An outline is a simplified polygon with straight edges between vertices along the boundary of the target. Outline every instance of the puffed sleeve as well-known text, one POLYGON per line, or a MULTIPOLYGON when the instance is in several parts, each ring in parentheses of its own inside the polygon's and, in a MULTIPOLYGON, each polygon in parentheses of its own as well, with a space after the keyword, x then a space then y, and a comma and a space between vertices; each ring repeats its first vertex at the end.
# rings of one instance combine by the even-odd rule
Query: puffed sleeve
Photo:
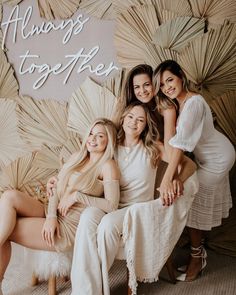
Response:
POLYGON ((202 133, 206 111, 204 102, 201 96, 194 96, 187 101, 182 112, 179 117, 178 125, 176 129, 176 135, 169 140, 169 144, 174 147, 180 149, 184 151, 192 152, 196 146, 202 134, 202 133))
POLYGON ((104 198, 91 196, 84 194, 80 192, 77 192, 75 196, 75 200, 85 205, 86 206, 99 208, 107 213, 111 212, 117 209, 118 207, 120 196, 120 191, 119 180, 107 180, 103 182, 104 188, 104 198))

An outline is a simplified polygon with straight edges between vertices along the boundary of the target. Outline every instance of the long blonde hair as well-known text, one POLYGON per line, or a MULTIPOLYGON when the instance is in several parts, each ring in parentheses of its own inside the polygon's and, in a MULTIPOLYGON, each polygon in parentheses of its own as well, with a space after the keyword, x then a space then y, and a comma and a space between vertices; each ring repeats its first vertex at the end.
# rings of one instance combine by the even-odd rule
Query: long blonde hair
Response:
POLYGON ((117 143, 119 144, 123 144, 125 139, 125 134, 124 130, 122 126, 123 126, 124 119, 131 110, 136 106, 141 106, 144 110, 146 115, 146 119, 147 123, 143 131, 140 135, 140 139, 141 139, 150 157, 151 161, 152 167, 156 167, 158 163, 160 153, 157 142, 159 139, 159 133, 156 124, 152 118, 150 111, 146 104, 142 103, 138 101, 135 101, 128 105, 125 109, 121 117, 117 136, 117 143))
POLYGON ((93 186, 99 175, 103 166, 107 160, 112 159, 114 155, 114 151, 116 144, 116 128, 113 122, 105 118, 98 118, 92 124, 82 142, 81 150, 70 158, 68 162, 63 166, 58 176, 59 179, 57 187, 57 191, 60 198, 65 194, 71 175, 82 168, 85 164, 89 157, 89 153, 87 149, 86 144, 87 140, 92 129, 96 125, 101 125, 105 128, 108 138, 108 142, 106 148, 104 152, 97 162, 95 163, 76 178, 76 182, 71 186, 73 187, 70 192, 78 190, 85 192, 90 190, 93 186))

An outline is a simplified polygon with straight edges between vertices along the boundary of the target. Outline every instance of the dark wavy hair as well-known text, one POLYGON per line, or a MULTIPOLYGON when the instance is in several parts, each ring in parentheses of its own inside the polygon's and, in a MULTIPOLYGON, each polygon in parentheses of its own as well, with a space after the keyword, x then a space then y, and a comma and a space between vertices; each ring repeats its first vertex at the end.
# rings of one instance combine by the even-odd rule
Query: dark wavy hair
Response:
POLYGON ((133 78, 137 75, 143 74, 147 74, 150 78, 151 82, 152 81, 153 71, 152 67, 150 65, 144 64, 139 64, 131 69, 128 74, 126 80, 126 81, 122 90, 122 99, 125 103, 125 107, 126 106, 133 102, 138 100, 135 95, 134 92, 133 82, 133 78))

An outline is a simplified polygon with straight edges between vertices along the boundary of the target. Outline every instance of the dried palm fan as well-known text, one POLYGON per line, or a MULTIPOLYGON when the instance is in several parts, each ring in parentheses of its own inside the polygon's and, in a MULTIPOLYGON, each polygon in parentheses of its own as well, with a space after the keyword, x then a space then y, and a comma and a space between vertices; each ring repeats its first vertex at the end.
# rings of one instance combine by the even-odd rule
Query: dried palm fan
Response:
POLYGON ((83 10, 88 14, 101 19, 103 18, 106 19, 114 19, 115 17, 113 6, 113 1, 109 0, 81 0, 81 4, 80 4, 79 8, 83 10))
POLYGON ((37 152, 34 163, 35 167, 42 168, 47 168, 55 170, 59 170, 61 165, 60 164, 60 154, 62 147, 63 146, 50 147, 46 145, 43 145, 40 151, 37 152))
POLYGON ((225 19, 228 19, 232 22, 236 22, 236 9, 235 0, 205 0, 203 1, 189 0, 192 10, 193 14, 195 17, 199 17, 206 18, 209 24, 221 24, 223 23, 225 19))
POLYGON ((23 1, 21 0, 2 0, 2 4, 5 4, 6 3, 11 5, 14 6, 20 3, 21 2, 23 1))
POLYGON ((216 118, 217 122, 221 128, 227 135, 235 146, 236 146, 236 115, 235 117, 236 109, 236 91, 229 91, 211 102, 210 106, 216 115, 216 118))
POLYGON ((68 120, 68 128, 78 133, 81 138, 83 138, 86 132, 94 120, 99 117, 105 117, 111 119, 116 123, 116 103, 117 101, 114 95, 106 88, 99 85, 94 82, 89 78, 86 79, 78 89, 78 90, 73 93, 69 103, 68 120))
POLYGON ((113 9, 115 13, 116 17, 117 16, 125 11, 132 6, 146 5, 150 5, 152 4, 152 0, 129 0, 125 1, 121 0, 115 0, 117 1, 113 1, 113 9))
POLYGON ((140 63, 144 62, 145 58, 145 44, 151 42, 154 33, 159 25, 159 22, 153 5, 144 5, 142 6, 137 6, 131 7, 126 11, 121 14, 117 19, 117 23, 115 35, 115 43, 117 51, 117 57, 120 64, 124 67, 131 67, 140 63))
POLYGON ((4 98, 15 99, 18 97, 18 88, 19 90, 18 84, 14 76, 14 71, 10 64, 9 64, 5 55, 3 51, 0 48, 0 97, 4 98))
POLYGON ((42 144, 47 144, 49 147, 62 145, 71 135, 67 128, 67 107, 66 103, 60 103, 56 101, 52 100, 37 100, 24 96, 18 103, 17 110, 17 114, 19 122, 19 132, 24 141, 29 144, 35 149, 40 149, 42 144))
POLYGON ((158 64, 168 59, 177 60, 177 56, 178 56, 177 52, 167 49, 160 47, 160 46, 145 42, 145 49, 144 53, 145 59, 144 57, 144 62, 149 64, 155 69, 158 64))
POLYGON ((178 51, 182 49, 189 42, 196 37, 200 35, 204 34, 205 23, 204 19, 193 18, 186 16, 188 17, 179 17, 172 20, 168 21, 160 26, 155 33, 153 37, 153 42, 164 48, 167 48, 178 51))
POLYGON ((70 157, 74 152, 80 151, 81 147, 81 142, 78 137, 76 138, 77 137, 69 139, 66 143, 65 142, 61 150, 60 155, 60 162, 62 166, 70 157))
POLYGON ((0 191, 4 191, 8 189, 17 189, 21 191, 26 192, 31 196, 45 201, 46 194, 45 196, 45 186, 48 179, 52 176, 56 174, 56 170, 52 169, 43 168, 39 168, 34 165, 35 157, 35 153, 33 153, 16 160, 9 165, 3 168, 2 173, 0 180, 0 191))
POLYGON ((161 10, 159 14, 160 14, 160 21, 162 24, 175 18, 179 17, 179 15, 175 12, 168 10, 164 9, 162 10, 161 10))
POLYGON ((178 14, 178 15, 187 16, 192 16, 192 14, 191 7, 188 0, 180 0, 176 1, 170 0, 152 0, 153 4, 157 6, 160 10, 164 10, 163 9, 172 11, 178 14))
POLYGON ((236 53, 236 40, 235 36, 236 24, 225 24, 216 30, 211 30, 200 38, 190 42, 189 46, 180 53, 179 58, 179 62, 187 74, 188 78, 192 81, 199 87, 202 89, 203 95, 205 90, 210 93, 214 97, 220 95, 228 90, 234 90, 236 87, 236 69, 235 65, 236 53))
POLYGON ((143 4, 151 4, 152 0, 125 0, 127 1, 121 0, 81 0, 80 8, 90 15, 94 16, 101 19, 114 19, 121 13, 129 8, 129 7, 138 5, 143 4))
POLYGON ((105 82, 101 85, 107 88, 109 90, 118 98, 121 96, 121 92, 123 84, 124 84, 125 78, 127 74, 127 69, 120 69, 116 75, 110 78, 105 80, 105 82))
MULTIPOLYGON (((3 7, 1 2, 0 4, 0 22, 2 21, 3 11, 3 7)), ((0 29, 0 34, 2 34, 2 32, 0 29)))
POLYGON ((49 20, 56 18, 61 19, 65 19, 71 17, 76 11, 78 9, 80 0, 38 0, 38 5, 40 13, 40 16, 49 20))
POLYGON ((12 161, 21 156, 25 155, 29 150, 23 142, 19 136, 17 132, 17 124, 18 124, 15 110, 16 106, 16 102, 12 101, 13 100, 0 99, 0 167, 7 165, 12 161))

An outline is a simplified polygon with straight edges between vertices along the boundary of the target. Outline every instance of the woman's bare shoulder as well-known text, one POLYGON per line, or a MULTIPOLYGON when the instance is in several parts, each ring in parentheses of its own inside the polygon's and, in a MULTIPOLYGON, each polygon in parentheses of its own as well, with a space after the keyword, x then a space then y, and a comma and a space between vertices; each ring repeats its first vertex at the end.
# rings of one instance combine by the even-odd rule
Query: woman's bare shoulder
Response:
POLYGON ((113 159, 108 159, 103 165, 102 169, 102 173, 103 179, 119 179, 120 177, 120 173, 119 168, 115 160, 113 159))

